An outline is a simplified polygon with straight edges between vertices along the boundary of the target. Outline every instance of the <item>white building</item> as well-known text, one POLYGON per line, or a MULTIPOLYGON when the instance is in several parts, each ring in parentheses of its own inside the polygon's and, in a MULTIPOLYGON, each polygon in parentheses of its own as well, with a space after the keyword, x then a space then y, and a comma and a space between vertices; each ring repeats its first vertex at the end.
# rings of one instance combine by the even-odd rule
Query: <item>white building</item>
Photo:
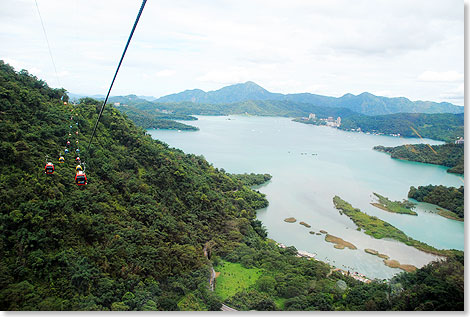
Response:
POLYGON ((310 113, 308 119, 311 120, 315 120, 316 119, 316 115, 314 113, 310 113))
POLYGON ((465 138, 461 137, 459 139, 455 141, 455 144, 464 144, 464 139, 465 138))

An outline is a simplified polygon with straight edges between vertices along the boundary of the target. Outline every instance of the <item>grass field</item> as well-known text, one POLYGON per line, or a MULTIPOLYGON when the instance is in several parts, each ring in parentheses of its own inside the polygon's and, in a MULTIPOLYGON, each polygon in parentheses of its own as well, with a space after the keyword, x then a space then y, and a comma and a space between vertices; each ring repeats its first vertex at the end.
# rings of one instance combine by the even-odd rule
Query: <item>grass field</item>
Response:
POLYGON ((222 263, 214 268, 216 272, 220 272, 220 275, 216 279, 215 289, 215 293, 223 300, 224 300, 236 294, 236 293, 253 285, 261 275, 262 271, 256 268, 250 269, 245 268, 240 264, 223 261, 222 263))

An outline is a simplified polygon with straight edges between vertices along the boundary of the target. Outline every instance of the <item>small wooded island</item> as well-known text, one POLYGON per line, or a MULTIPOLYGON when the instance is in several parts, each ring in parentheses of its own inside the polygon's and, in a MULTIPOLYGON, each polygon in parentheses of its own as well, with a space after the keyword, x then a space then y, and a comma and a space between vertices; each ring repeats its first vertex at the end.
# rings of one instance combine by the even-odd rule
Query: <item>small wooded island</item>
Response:
POLYGON ((448 187, 441 185, 436 186, 434 185, 429 185, 427 186, 420 186, 417 188, 411 186, 407 197, 412 198, 418 200, 416 201, 431 203, 446 209, 448 210, 439 209, 439 214, 444 217, 460 221, 464 221, 464 185, 457 189, 454 187, 448 187))
POLYGON ((403 214, 413 215, 417 216, 417 212, 410 210, 415 207, 415 204, 406 200, 401 201, 403 202, 397 201, 392 201, 385 197, 379 194, 374 192, 373 194, 378 198, 378 202, 374 202, 370 204, 382 210, 383 210, 394 213, 403 214))
POLYGON ((427 144, 407 144, 395 147, 385 147, 380 145, 372 148, 375 150, 383 152, 391 155, 392 158, 419 162, 440 165, 451 167, 446 171, 450 173, 464 174, 464 144, 459 144, 449 143, 447 144, 431 146, 427 144))
POLYGON ((422 251, 437 255, 442 255, 444 256, 454 254, 463 254, 463 251, 451 250, 439 250, 425 243, 415 240, 408 236, 402 231, 398 229, 389 223, 382 220, 374 216, 370 216, 359 209, 354 207, 350 204, 342 199, 338 196, 336 196, 332 199, 336 209, 345 214, 356 224, 358 230, 364 230, 364 233, 369 235, 377 239, 390 238, 414 247, 422 251))

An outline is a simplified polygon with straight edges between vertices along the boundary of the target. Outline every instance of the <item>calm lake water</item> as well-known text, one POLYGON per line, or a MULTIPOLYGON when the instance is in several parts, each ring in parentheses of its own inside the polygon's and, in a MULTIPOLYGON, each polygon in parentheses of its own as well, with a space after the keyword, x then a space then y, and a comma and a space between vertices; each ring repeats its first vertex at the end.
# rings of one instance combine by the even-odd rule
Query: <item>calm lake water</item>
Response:
POLYGON ((374 191, 395 201, 406 199, 410 186, 437 184, 460 187, 463 183, 463 177, 445 172, 446 168, 434 165, 391 159, 389 155, 372 150, 374 145, 395 146, 411 143, 442 144, 437 141, 371 135, 341 131, 333 128, 308 125, 294 122, 287 118, 243 116, 198 116, 199 120, 189 124, 199 127, 200 131, 148 130, 152 136, 186 152, 202 155, 216 167, 222 168, 231 173, 270 173, 273 180, 257 189, 267 195, 269 207, 258 211, 258 217, 267 228, 269 237, 281 243, 317 254, 316 258, 341 268, 362 273, 371 278, 389 278, 402 270, 387 267, 379 257, 365 253, 364 248, 375 249, 404 264, 410 264, 420 267, 437 258, 396 241, 378 240, 356 230, 354 223, 346 215, 340 215, 333 205, 332 198, 337 195, 368 214, 376 216, 402 230, 409 236, 438 248, 464 250, 464 223, 444 218, 436 214, 435 205, 419 203, 416 208, 417 216, 390 213, 372 206, 374 191), (324 240, 325 235, 313 235, 308 232, 324 230, 354 244, 358 250, 340 250, 324 240), (296 217, 297 223, 284 223, 286 217, 296 217), (299 225, 300 220, 310 224, 310 228, 299 225))

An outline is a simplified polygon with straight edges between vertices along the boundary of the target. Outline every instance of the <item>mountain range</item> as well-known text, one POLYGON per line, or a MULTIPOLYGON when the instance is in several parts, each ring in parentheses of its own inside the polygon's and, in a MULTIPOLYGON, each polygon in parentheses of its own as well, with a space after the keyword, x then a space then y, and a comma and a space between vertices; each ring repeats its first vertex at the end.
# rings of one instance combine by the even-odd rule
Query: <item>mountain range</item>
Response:
POLYGON ((404 97, 391 98, 379 96, 366 92, 358 95, 354 95, 349 93, 337 98, 337 97, 326 96, 308 93, 284 94, 270 92, 262 87, 253 82, 249 81, 248 82, 236 84, 224 87, 218 90, 205 92, 199 89, 188 90, 178 93, 172 94, 158 98, 154 102, 165 103, 191 102, 199 104, 228 104, 249 101, 287 101, 299 103, 311 104, 317 106, 346 108, 358 113, 369 115, 379 115, 405 112, 410 113, 463 113, 465 108, 445 102, 438 103, 429 101, 412 101, 404 97))

